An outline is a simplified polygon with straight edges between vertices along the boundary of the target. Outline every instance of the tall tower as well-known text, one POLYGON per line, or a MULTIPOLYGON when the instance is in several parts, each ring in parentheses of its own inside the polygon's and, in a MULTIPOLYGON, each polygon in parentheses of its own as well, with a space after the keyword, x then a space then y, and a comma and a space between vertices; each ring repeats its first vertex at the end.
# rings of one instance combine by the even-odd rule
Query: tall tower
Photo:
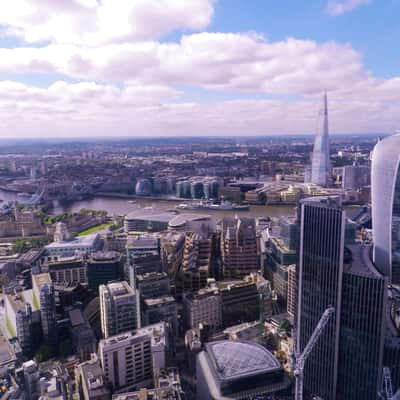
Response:
POLYGON ((328 110, 327 95, 325 92, 324 97, 324 101, 323 118, 322 129, 318 131, 315 140, 313 152, 312 156, 311 179, 311 183, 323 186, 329 186, 331 179, 330 148, 329 136, 328 115, 328 110))
POLYGON ((398 134, 384 139, 378 142, 373 150, 372 161, 371 193, 372 201, 372 221, 374 248, 374 262, 381 273, 389 277, 391 283, 400 284, 400 168, 400 135, 398 134))
POLYGON ((303 351, 325 309, 331 306, 335 308, 335 312, 305 364, 304 377, 304 388, 307 393, 328 400, 375 400, 381 382, 380 377, 382 372, 387 298, 387 279, 378 272, 370 259, 370 246, 345 242, 346 214, 338 199, 334 197, 318 197, 301 200, 301 228, 299 258, 297 332, 297 346, 299 353, 303 351))

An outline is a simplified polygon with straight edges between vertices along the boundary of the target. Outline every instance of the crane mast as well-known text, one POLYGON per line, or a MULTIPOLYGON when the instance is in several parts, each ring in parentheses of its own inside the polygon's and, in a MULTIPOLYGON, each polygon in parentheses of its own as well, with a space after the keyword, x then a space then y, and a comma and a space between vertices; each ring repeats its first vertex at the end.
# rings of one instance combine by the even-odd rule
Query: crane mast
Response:
POLYGON ((386 400, 391 400, 395 397, 393 397, 393 392, 390 369, 387 367, 383 367, 382 382, 382 390, 379 394, 379 398, 386 400))
POLYGON ((302 353, 300 355, 296 345, 296 349, 294 353, 294 365, 295 387, 295 400, 303 400, 303 374, 305 362, 312 351, 332 315, 334 314, 335 310, 333 307, 330 307, 325 310, 320 319, 309 340, 302 353))

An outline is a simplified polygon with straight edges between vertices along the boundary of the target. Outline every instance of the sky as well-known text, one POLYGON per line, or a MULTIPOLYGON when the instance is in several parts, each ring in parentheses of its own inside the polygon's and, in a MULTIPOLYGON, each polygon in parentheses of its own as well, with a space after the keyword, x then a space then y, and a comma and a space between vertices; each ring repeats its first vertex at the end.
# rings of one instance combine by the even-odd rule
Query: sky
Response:
POLYGON ((323 91, 328 93, 329 103, 330 131, 336 134, 393 133, 400 128, 400 0, 86 0, 15 0, 0 2, 0 138, 40 137, 153 136, 225 136, 315 134, 319 127, 323 91))

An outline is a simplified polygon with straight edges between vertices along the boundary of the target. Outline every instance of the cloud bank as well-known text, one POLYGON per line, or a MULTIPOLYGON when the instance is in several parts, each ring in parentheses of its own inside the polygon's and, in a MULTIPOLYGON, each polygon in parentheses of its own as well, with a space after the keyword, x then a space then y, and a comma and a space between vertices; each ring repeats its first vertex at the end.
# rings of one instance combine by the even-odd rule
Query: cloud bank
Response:
MULTIPOLYGON (((0 24, 5 34, 20 38, 21 44, 12 48, 0 48, 0 73, 14 76, 15 80, 0 81, 0 136, 50 136, 54 134, 70 136, 95 135, 226 135, 308 133, 314 132, 321 91, 328 90, 330 99, 332 131, 340 133, 393 131, 400 111, 400 77, 380 80, 366 70, 360 53, 348 44, 291 38, 272 42, 257 33, 240 32, 224 33, 206 31, 215 12, 215 0, 153 0, 150 8, 147 0, 34 0, 16 0, 6 6, 0 3, 0 24), (54 81, 45 87, 22 83, 25 76, 35 73, 54 81), (219 93, 226 93, 230 100, 217 101, 219 93), (179 40, 167 39, 171 32, 178 32, 179 40), (202 101, 196 101, 193 92, 201 90, 202 101)), ((332 15, 339 15, 367 1, 330 2, 332 15)))

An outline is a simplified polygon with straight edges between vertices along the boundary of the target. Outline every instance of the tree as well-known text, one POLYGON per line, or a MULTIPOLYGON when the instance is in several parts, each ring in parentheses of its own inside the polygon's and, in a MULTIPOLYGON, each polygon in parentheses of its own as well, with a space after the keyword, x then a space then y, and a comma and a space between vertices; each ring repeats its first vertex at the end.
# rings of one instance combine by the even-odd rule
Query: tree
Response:
POLYGON ((52 356, 53 354, 52 349, 49 345, 45 344, 42 344, 38 350, 35 356, 38 363, 40 363, 49 360, 52 356))

